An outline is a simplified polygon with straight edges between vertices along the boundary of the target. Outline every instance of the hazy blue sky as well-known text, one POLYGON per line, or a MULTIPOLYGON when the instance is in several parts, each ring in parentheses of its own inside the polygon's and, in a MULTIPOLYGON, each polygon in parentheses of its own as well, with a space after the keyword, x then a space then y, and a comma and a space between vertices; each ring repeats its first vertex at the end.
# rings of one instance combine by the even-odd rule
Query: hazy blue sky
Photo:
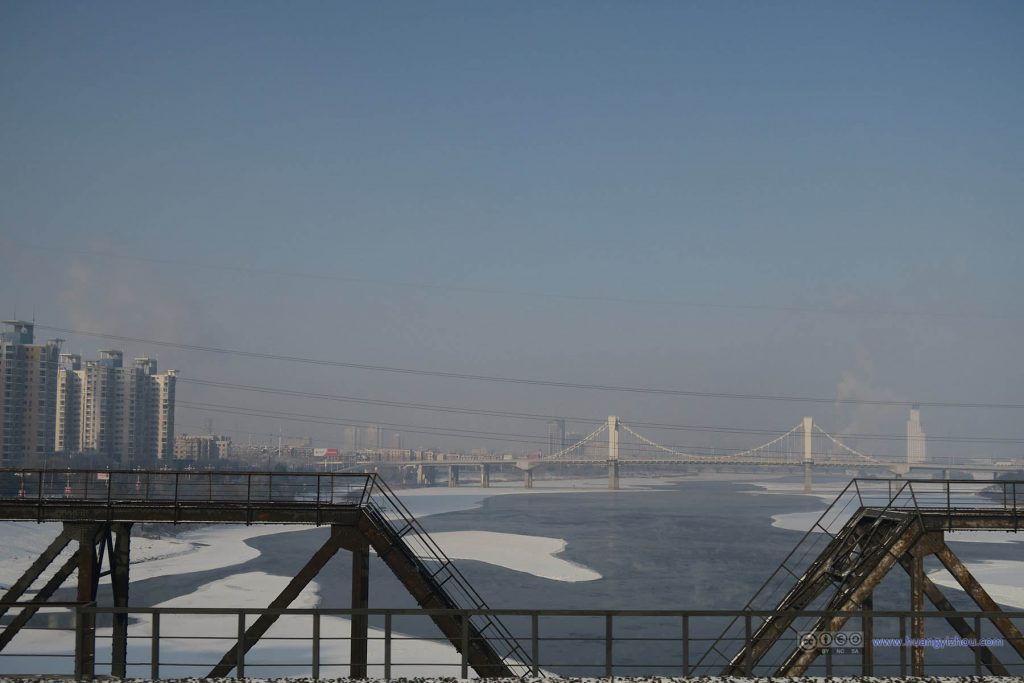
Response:
MULTIPOLYGON (((584 382, 807 396, 1022 403, 1021 335, 1024 330, 1024 5, 1018 2, 701 2, 85 3, 1 1, 0 12, 0 312, 59 327, 358 362, 584 382)), ((156 355, 181 375, 368 397, 600 418, 604 415, 694 425, 787 428, 812 411, 827 429, 902 434, 905 409, 676 398, 522 387, 253 361, 132 344, 127 353, 156 355)), ((179 399, 309 413, 333 418, 543 434, 543 423, 394 410, 200 389, 183 383, 179 399)), ((1022 410, 931 410, 923 418, 933 434, 1021 436, 1022 410)), ((674 433, 662 436, 683 445, 749 446, 748 436, 674 433)), ((271 421, 219 414, 214 423, 223 430, 277 430, 271 421)), ((282 430, 336 443, 340 428, 284 423, 282 430)), ((91 356, 108 341, 71 336, 67 347, 91 356)), ((988 454, 991 447, 935 445, 932 452, 988 454)), ((199 427, 202 413, 180 409, 182 430, 199 427)), ((409 437, 413 443, 470 446, 472 441, 409 437)))

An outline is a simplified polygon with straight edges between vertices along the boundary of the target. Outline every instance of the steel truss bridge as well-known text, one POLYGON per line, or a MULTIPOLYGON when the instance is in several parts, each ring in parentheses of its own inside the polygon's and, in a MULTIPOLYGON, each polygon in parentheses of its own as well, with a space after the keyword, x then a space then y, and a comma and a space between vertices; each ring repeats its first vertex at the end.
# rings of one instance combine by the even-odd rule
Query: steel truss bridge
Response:
POLYGON ((805 417, 795 426, 762 444, 746 450, 727 454, 689 453, 657 443, 616 416, 611 416, 578 441, 556 452, 534 459, 508 460, 472 457, 449 460, 388 462, 393 467, 416 469, 418 483, 429 484, 433 479, 433 469, 448 468, 448 486, 458 486, 460 468, 473 468, 479 470, 479 483, 489 487, 491 468, 511 464, 523 471, 524 486, 532 488, 535 470, 550 465, 608 467, 608 489, 618 489, 620 468, 626 466, 679 465, 761 468, 802 468, 804 475, 804 490, 810 492, 813 469, 864 470, 877 468, 903 477, 913 468, 943 470, 945 479, 950 472, 984 470, 1001 471, 1013 469, 987 466, 920 464, 911 465, 864 453, 848 445, 816 424, 812 417, 805 417))
POLYGON ((321 633, 322 619, 342 615, 352 618, 347 667, 352 678, 369 676, 369 618, 383 617, 383 673, 390 678, 393 665, 417 665, 394 660, 392 618, 410 613, 431 620, 459 655, 462 678, 472 669, 483 678, 543 675, 564 664, 571 642, 581 642, 587 665, 608 677, 651 672, 616 666, 616 653, 638 641, 667 645, 665 669, 685 675, 802 676, 825 660, 824 674, 834 674, 832 642, 857 627, 862 646, 852 666, 847 658, 844 671, 869 675, 885 671, 925 675, 928 661, 1001 676, 1024 674, 1024 613, 1004 611, 947 543, 947 532, 985 529, 1018 532, 1024 523, 1024 481, 852 480, 741 611, 492 609, 378 476, 328 473, 0 470, 0 520, 61 523, 63 528, 0 599, 0 667, 21 656, 72 662, 79 681, 107 674, 121 678, 145 665, 154 678, 181 663, 161 657, 161 647, 182 635, 161 635, 161 625, 179 615, 228 614, 234 627, 220 627, 212 642, 223 643, 223 655, 208 661, 203 677, 243 677, 258 664, 259 644, 275 637, 267 632, 282 616, 309 618, 312 630, 309 666, 318 679, 324 665, 340 666, 337 660, 322 662, 321 641, 337 639, 321 633), (265 609, 142 608, 129 605, 130 537, 135 522, 329 525, 330 535, 265 609), (341 549, 352 555, 350 610, 290 609, 291 603, 341 549), (371 548, 420 605, 416 610, 370 610, 368 565, 371 548), (975 607, 958 610, 925 568, 926 559, 942 565, 975 607), (909 577, 909 604, 902 608, 875 603, 900 594, 880 589, 883 579, 909 577), (580 638, 575 621, 566 636, 551 625, 552 620, 595 617, 602 628, 597 636, 580 638), (49 632, 36 655, 17 650, 19 634, 36 628, 49 632), (924 644, 926 631, 931 638, 958 638, 962 644, 943 661, 924 644), (60 639, 61 628, 35 618, 54 608, 71 611, 75 621, 62 627, 74 637, 60 639), (106 572, 111 576, 113 606, 97 605, 98 578, 106 572), (77 573, 75 602, 49 602, 59 587, 77 573), (897 648, 875 650, 875 635, 914 638, 897 648), (110 633, 100 636, 100 617, 109 618, 110 633), (679 637, 666 636, 666 623, 673 624, 679 637), (541 643, 549 642, 548 659, 541 658, 541 643), (1004 648, 982 638, 998 635, 1004 648), (596 651, 583 646, 592 641, 601 644, 596 651), (131 649, 141 638, 149 647, 131 649))

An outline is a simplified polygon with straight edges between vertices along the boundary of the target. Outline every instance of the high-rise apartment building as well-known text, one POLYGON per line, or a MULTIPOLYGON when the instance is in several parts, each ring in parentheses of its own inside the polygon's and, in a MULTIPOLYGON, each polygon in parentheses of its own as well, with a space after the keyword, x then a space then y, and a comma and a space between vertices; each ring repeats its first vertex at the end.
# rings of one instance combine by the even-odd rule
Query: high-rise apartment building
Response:
POLYGON ((927 452, 926 435, 921 423, 920 412, 920 405, 914 404, 911 409, 909 418, 906 424, 906 460, 908 464, 917 464, 927 462, 927 452))
POLYGON ((54 450, 58 361, 60 340, 51 340, 44 344, 34 344, 34 324, 22 321, 3 321, 11 329, 0 333, 0 466, 13 466, 25 458, 52 454, 54 450))
POLYGON ((57 379, 55 437, 55 451, 63 453, 81 452, 82 448, 82 389, 81 358, 78 354, 62 353, 59 357, 57 379))
POLYGON ((366 435, 365 446, 368 450, 376 451, 380 450, 383 446, 382 428, 373 424, 365 428, 366 435))
POLYGON ((344 428, 343 437, 343 452, 356 452, 360 450, 362 446, 359 427, 354 426, 348 426, 344 428))
POLYGON ((100 455, 124 465, 172 458, 174 445, 175 370, 158 374, 156 360, 148 358, 136 358, 131 366, 125 367, 122 352, 115 350, 101 350, 99 359, 82 362, 80 357, 70 354, 62 354, 57 381, 58 391, 56 425, 58 450, 68 453, 87 453, 100 455))

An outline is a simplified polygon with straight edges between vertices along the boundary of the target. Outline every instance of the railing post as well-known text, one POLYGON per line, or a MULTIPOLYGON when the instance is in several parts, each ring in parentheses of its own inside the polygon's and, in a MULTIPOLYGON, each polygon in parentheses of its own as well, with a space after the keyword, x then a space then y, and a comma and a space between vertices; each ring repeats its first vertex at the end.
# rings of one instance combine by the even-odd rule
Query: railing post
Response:
POLYGON ((391 662, 392 632, 392 614, 386 613, 384 619, 384 680, 390 680, 391 676, 391 662))
POLYGON ((236 676, 239 680, 245 678, 245 624, 246 620, 244 611, 239 610, 238 615, 236 657, 236 676))
POLYGON ((469 635, 469 615, 463 610, 461 629, 461 678, 465 679, 468 678, 469 635))
POLYGON ((253 475, 251 472, 246 474, 247 487, 246 504, 246 516, 247 524, 251 523, 252 511, 251 499, 252 489, 252 479, 253 475))
POLYGON ((744 667, 746 676, 751 678, 753 670, 752 635, 752 617, 748 611, 744 617, 744 636, 745 640, 744 659, 744 667))
POLYGON ((535 677, 539 677, 539 615, 535 610, 531 615, 531 658, 532 662, 531 671, 531 675, 535 677))
POLYGON ((316 523, 318 527, 321 523, 321 475, 317 474, 315 478, 316 492, 316 523))
MULTIPOLYGON (((861 623, 861 627, 863 640, 862 647, 862 675, 867 676, 873 676, 874 654, 873 649, 874 627, 873 617, 866 612, 862 612, 861 623)), ((862 602, 861 607, 862 610, 873 610, 873 595, 869 594, 862 602)))
POLYGON ((831 643, 825 650, 825 655, 826 677, 831 677, 833 673, 833 647, 831 643))
POLYGON ((319 612, 314 612, 312 626, 312 663, 311 674, 314 681, 318 681, 320 677, 320 633, 321 621, 319 612))
POLYGON ((683 671, 683 677, 689 677, 690 671, 690 659, 689 636, 689 615, 683 615, 682 620, 682 649, 683 671))
POLYGON ((160 651, 160 612, 153 612, 152 616, 151 637, 151 662, 150 664, 152 680, 159 680, 160 676, 160 667, 159 663, 160 651))
POLYGON ((906 619, 905 615, 899 615, 899 636, 900 640, 899 663, 900 676, 906 677, 907 673, 907 650, 906 623, 906 619))
POLYGON ((605 678, 613 679, 613 615, 607 612, 605 627, 605 678))
POLYGON ((981 616, 975 616, 974 621, 974 627, 975 637, 978 641, 977 645, 974 649, 974 653, 975 675, 980 676, 982 675, 981 644, 981 616))

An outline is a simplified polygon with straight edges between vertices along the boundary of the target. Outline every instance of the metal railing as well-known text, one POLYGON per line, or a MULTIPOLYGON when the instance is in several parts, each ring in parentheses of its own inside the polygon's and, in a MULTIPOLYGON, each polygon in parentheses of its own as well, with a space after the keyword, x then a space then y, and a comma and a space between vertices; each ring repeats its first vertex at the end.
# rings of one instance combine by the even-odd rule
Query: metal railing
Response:
POLYGON ((208 471, 57 469, 0 469, 0 500, 9 505, 36 505, 39 522, 44 520, 47 507, 139 506, 168 507, 213 503, 254 510, 276 505, 294 505, 320 509, 364 505, 377 478, 374 474, 336 472, 297 473, 266 471, 208 471))
MULTIPOLYGON (((289 677, 336 678, 348 675, 350 638, 347 623, 353 615, 368 615, 371 626, 368 637, 368 676, 386 679, 419 676, 469 677, 468 660, 425 622, 430 616, 451 615, 466 619, 481 617, 508 622, 517 638, 529 645, 520 662, 523 676, 694 676, 694 664, 706 651, 723 623, 737 619, 745 625, 744 634, 728 642, 734 652, 750 644, 750 636, 765 619, 781 614, 773 611, 530 610, 314 609, 119 608, 66 603, 49 605, 0 656, 0 674, 69 675, 88 669, 97 677, 109 674, 111 658, 110 618, 116 612, 130 615, 127 678, 181 678, 206 676, 223 654, 237 643, 248 624, 264 613, 280 614, 278 624, 248 653, 239 648, 235 677, 289 677), (95 615, 96 632, 81 633, 86 615, 95 615), (95 650, 79 647, 86 635, 95 638, 95 650), (79 660, 85 652, 94 652, 95 660, 87 667, 79 660)), ((1024 628, 1024 611, 994 613, 975 611, 941 612, 873 611, 849 613, 852 620, 805 675, 907 675, 909 668, 908 626, 916 616, 924 617, 932 643, 926 646, 926 672, 937 675, 980 675, 986 672, 986 651, 960 643, 946 621, 949 616, 965 618, 1012 675, 1024 675, 1024 662, 986 619, 1003 615, 1024 628), (866 641, 857 626, 870 618, 874 637, 866 641)), ((805 611, 800 617, 833 616, 831 612, 805 611)), ((747 675, 763 674, 759 667, 749 667, 747 675)), ((466 654, 471 644, 467 636, 460 650, 466 654)), ((799 637, 794 635, 790 646, 799 648, 799 637)), ((11 604, 13 612, 27 604, 11 604)))

